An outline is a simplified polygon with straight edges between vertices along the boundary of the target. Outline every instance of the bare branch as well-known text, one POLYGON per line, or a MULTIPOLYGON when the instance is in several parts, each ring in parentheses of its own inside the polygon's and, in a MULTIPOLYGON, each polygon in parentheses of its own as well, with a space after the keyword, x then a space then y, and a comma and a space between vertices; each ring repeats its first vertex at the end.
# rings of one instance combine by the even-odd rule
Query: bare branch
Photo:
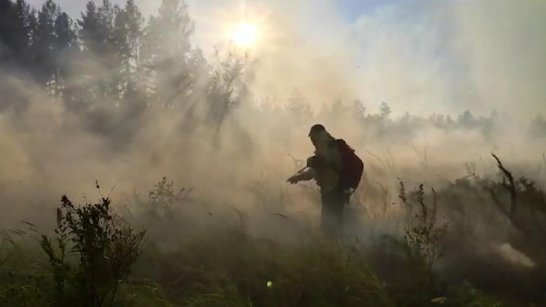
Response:
POLYGON ((476 167, 474 163, 472 162, 466 162, 465 165, 465 167, 467 171, 467 176, 464 177, 467 178, 471 178, 476 180, 480 178, 479 177, 476 171, 476 167))
POLYGON ((509 191, 511 200, 510 203, 510 211, 509 215, 510 219, 514 219, 516 215, 517 209, 517 196, 516 187, 512 173, 505 168, 499 158, 493 153, 492 154, 492 155, 497 162, 498 166, 498 167, 503 173, 505 177, 506 178, 507 178, 509 183, 507 184, 503 182, 503 186, 509 191))
POLYGON ((398 178, 399 182, 400 190, 399 197, 402 201, 404 205, 408 205, 406 194, 405 186, 403 182, 400 178, 398 178))
POLYGON ((436 221, 437 209, 437 194, 434 188, 431 188, 432 196, 433 196, 432 203, 432 211, 430 219, 431 219, 430 223, 432 224, 436 221))

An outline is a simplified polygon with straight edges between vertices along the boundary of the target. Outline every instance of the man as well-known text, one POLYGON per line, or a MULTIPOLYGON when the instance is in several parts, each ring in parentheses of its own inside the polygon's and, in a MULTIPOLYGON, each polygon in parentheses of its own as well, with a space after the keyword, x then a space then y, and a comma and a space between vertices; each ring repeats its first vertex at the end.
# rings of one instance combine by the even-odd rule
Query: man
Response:
POLYGON ((289 178, 287 181, 292 184, 313 179, 315 179, 320 188, 322 208, 321 209, 321 228, 325 235, 331 238, 339 237, 341 233, 343 206, 348 202, 350 194, 344 189, 341 183, 342 179, 342 157, 336 139, 331 136, 322 125, 318 124, 312 127, 310 131, 309 136, 315 148, 315 155, 307 160, 307 167, 297 174, 289 178))

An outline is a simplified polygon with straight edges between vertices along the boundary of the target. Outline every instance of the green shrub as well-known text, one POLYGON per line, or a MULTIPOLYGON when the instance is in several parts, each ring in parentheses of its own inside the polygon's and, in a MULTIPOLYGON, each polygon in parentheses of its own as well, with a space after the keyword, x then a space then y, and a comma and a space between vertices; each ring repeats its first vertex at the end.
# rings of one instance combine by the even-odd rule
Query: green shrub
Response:
POLYGON ((53 306, 103 306, 114 301, 120 282, 128 277, 132 267, 141 252, 141 243, 145 233, 135 231, 112 212, 109 198, 102 198, 98 204, 87 204, 81 207, 75 207, 67 197, 63 196, 57 212, 57 226, 53 240, 43 233, 40 243, 43 250, 47 255, 52 268, 55 288, 54 293, 53 306))

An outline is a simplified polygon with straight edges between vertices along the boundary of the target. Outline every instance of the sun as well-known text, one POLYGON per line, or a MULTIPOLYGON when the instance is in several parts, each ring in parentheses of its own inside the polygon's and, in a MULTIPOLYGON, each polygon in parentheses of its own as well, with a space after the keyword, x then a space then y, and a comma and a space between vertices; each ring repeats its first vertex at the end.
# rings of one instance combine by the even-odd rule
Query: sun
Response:
MULTIPOLYGON (((269 7, 264 4, 254 4, 259 1, 242 0, 238 0, 239 6, 233 7, 233 3, 227 5, 219 6, 210 12, 202 16, 195 18, 202 24, 201 28, 206 30, 201 32, 199 39, 213 46, 213 52, 224 49, 233 52, 243 51, 246 56, 256 56, 275 47, 279 33, 278 29, 272 21, 273 12, 269 7)), ((226 2, 238 2, 236 1, 223 1, 226 2)))
POLYGON ((232 27, 230 34, 230 40, 239 47, 242 48, 247 49, 255 46, 257 42, 259 33, 258 26, 255 24, 248 22, 241 22, 232 27))

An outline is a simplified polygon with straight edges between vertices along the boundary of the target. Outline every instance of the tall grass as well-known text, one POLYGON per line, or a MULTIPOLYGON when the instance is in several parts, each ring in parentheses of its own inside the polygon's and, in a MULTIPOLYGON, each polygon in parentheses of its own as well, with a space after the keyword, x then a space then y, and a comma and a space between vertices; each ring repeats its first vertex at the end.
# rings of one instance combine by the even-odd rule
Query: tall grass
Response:
POLYGON ((504 213, 497 206, 509 207, 510 195, 498 178, 473 176, 456 181, 438 190, 426 191, 422 184, 408 193, 404 184, 400 181, 399 200, 406 214, 402 233, 386 236, 377 235, 364 242, 346 239, 335 241, 327 240, 310 231, 292 240, 257 235, 248 228, 244 211, 237 211, 232 223, 220 223, 225 217, 214 219, 213 213, 191 201, 188 190, 176 188, 173 182, 163 178, 144 199, 136 199, 122 215, 114 211, 110 199, 102 198, 96 203, 77 206, 64 196, 58 209, 56 228, 52 234, 18 231, 4 232, 0 241, 0 306, 379 306, 530 306, 545 303, 539 294, 544 288, 544 250, 539 232, 545 217, 543 207, 544 193, 528 179, 515 180, 518 203, 518 224, 506 227, 515 230, 516 235, 496 235, 531 257, 534 267, 524 270, 507 260, 473 251, 483 240, 478 231, 478 219, 489 219, 492 228, 503 223, 503 218, 490 218, 504 213), (504 276, 508 272, 515 275, 513 284, 499 284, 482 278, 486 276, 504 276), (197 211, 211 218, 210 223, 199 223, 195 217, 197 211), (513 286, 517 282, 524 282, 528 288, 524 291, 513 286), (446 215, 449 225, 442 219, 446 215))

